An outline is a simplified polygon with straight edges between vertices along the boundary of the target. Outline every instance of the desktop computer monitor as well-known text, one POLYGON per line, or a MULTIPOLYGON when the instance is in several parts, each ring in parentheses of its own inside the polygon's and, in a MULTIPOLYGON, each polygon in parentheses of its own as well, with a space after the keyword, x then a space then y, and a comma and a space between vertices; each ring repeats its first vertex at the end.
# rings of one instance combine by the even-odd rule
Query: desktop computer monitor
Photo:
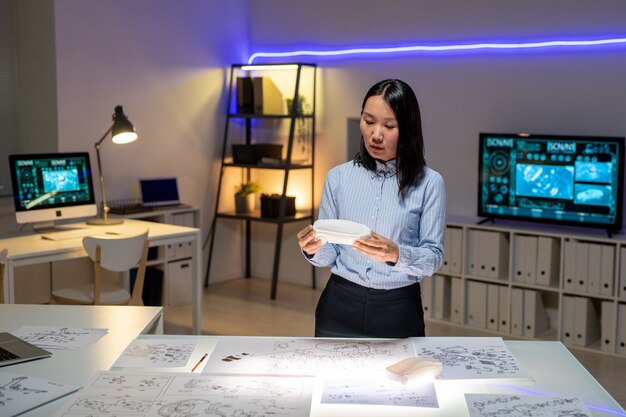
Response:
POLYGON ((34 228, 38 229, 52 227, 55 220, 94 216, 98 213, 94 194, 89 154, 85 152, 70 153, 9 155, 9 165, 12 182, 16 219, 18 223, 34 223, 34 228))

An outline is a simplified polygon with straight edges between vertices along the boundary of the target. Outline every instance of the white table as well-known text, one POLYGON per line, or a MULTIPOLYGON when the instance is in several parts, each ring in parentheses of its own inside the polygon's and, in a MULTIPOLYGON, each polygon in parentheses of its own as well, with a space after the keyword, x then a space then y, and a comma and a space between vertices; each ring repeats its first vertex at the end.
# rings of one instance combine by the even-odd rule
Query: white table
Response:
MULTIPOLYGON (((88 328, 107 328, 109 333, 94 344, 78 350, 50 350, 53 357, 0 368, 0 372, 4 371, 36 377, 73 385, 83 386, 91 380, 97 371, 110 368, 129 343, 139 335, 145 333, 162 334, 163 328, 162 307, 106 306, 74 306, 52 305, 0 304, 0 330, 10 332, 24 325, 83 327, 88 328)), ((62 404, 63 398, 27 413, 28 416, 52 416, 62 404)))
MULTIPOLYGON (((150 247, 163 246, 185 242, 192 242, 192 330, 194 334, 200 334, 201 328, 202 259, 200 228, 196 228, 130 219, 126 219, 123 224, 107 226, 91 226, 84 223, 71 223, 63 226, 79 227, 93 230, 93 234, 100 234, 108 232, 127 233, 139 233, 145 229, 149 230, 148 238, 150 247)), ((54 241, 43 239, 41 235, 30 233, 31 234, 0 239, 0 249, 8 248, 8 256, 5 269, 4 290, 4 303, 15 303, 14 292, 15 267, 80 258, 88 256, 82 246, 82 238, 54 241)))
MULTIPOLYGON (((594 416, 626 416, 625 412, 620 406, 569 352, 562 343, 551 341, 504 341, 506 345, 533 379, 517 382, 492 380, 488 381, 473 380, 461 381, 436 381, 439 408, 424 408, 366 405, 346 405, 320 404, 322 378, 318 378, 313 394, 310 417, 328 417, 332 416, 353 417, 376 417, 433 416, 460 417, 469 416, 464 397, 464 393, 521 394, 531 394, 547 396, 573 396, 581 398, 594 416)), ((242 346, 249 346, 262 337, 196 336, 165 336, 158 337, 179 340, 192 340, 199 343, 189 363, 195 364, 203 353, 211 354, 220 340, 230 339, 235 347, 241 341, 242 350, 236 350, 232 353, 244 351, 242 346)), ((462 345, 465 338, 450 338, 462 345)), ((142 339, 157 337, 150 335, 141 335, 142 339)), ((276 339, 295 339, 293 338, 272 338, 276 339)), ((201 367, 195 372, 201 372, 201 367)))

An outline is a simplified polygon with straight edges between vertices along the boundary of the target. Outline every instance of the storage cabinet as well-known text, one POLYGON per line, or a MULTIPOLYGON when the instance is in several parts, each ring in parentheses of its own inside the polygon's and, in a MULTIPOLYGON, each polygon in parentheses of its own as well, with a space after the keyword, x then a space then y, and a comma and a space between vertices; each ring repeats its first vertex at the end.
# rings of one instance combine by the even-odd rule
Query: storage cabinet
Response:
MULTIPOLYGON (((163 278, 160 284, 162 291, 161 301, 163 306, 174 307, 193 303, 191 299, 192 274, 191 259, 193 255, 193 247, 191 242, 181 242, 161 247, 154 247, 150 249, 148 257, 145 286, 151 286, 150 280, 163 278), (159 270, 155 273, 151 273, 151 270, 159 270)), ((181 206, 153 210, 145 212, 127 214, 123 217, 189 227, 200 227, 200 212, 197 208, 189 206, 181 206)))
MULTIPOLYGON (((304 221, 312 223, 314 216, 314 192, 313 188, 315 145, 316 65, 299 64, 235 65, 231 67, 228 95, 228 109, 224 134, 220 173, 212 225, 205 286, 208 285, 213 254, 216 224, 218 219, 239 219, 244 222, 245 248, 245 277, 251 277, 251 232, 252 222, 261 222, 277 225, 272 274, 271 300, 276 297, 283 230, 283 224, 304 221), (258 182, 266 196, 262 201, 261 210, 255 209, 240 213, 232 209, 233 193, 224 192, 225 184, 236 185, 234 178, 243 183, 250 181, 258 182)), ((311 267, 313 289, 315 287, 315 268, 311 267)))
POLYGON ((464 221, 449 221, 446 228, 444 245, 445 249, 444 262, 438 273, 423 281, 423 292, 426 319, 476 328, 504 335, 545 340, 559 340, 569 346, 591 351, 626 356, 626 240, 621 236, 607 237, 601 231, 572 229, 509 225, 505 227, 497 225, 475 224, 464 221))

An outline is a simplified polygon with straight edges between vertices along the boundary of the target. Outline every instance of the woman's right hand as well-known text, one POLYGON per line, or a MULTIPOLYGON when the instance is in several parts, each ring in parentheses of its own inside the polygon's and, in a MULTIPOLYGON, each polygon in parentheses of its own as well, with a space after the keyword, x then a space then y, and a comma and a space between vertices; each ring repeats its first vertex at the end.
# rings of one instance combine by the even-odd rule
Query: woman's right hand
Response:
POLYGON ((298 243, 301 248, 306 254, 310 255, 314 254, 321 249, 325 242, 320 239, 317 239, 315 230, 311 224, 304 229, 300 231, 297 235, 298 243))

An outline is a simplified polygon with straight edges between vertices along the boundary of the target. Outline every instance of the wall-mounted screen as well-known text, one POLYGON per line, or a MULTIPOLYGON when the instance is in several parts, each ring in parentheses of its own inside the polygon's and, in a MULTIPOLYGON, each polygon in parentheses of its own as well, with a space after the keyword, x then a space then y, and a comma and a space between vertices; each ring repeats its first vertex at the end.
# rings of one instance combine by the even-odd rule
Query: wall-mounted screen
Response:
POLYGON ((624 159, 624 137, 594 137, 524 134, 480 133, 478 215, 489 219, 502 218, 537 221, 601 228, 617 232, 622 226, 622 214, 624 159))
POLYGON ((94 216, 98 213, 94 196, 89 154, 87 152, 71 153, 9 155, 9 161, 17 223, 39 223, 71 218, 94 216))

